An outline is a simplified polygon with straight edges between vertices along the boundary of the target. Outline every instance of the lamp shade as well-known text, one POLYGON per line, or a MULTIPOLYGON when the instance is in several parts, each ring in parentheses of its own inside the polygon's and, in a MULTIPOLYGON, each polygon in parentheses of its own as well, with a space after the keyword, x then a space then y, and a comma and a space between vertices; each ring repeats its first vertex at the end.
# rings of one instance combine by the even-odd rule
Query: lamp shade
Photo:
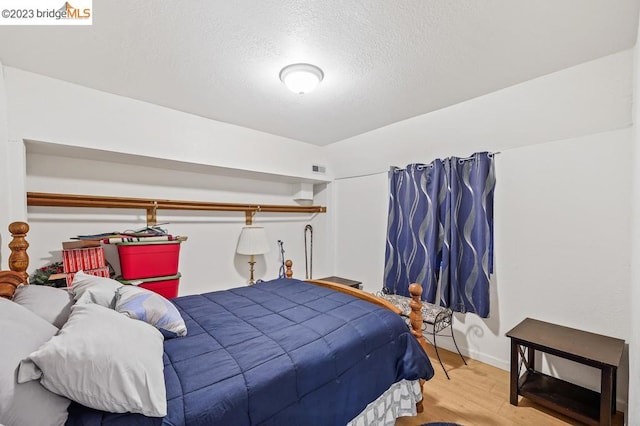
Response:
POLYGON ((239 239, 236 252, 239 254, 248 255, 257 255, 269 252, 269 246, 265 229, 263 227, 247 226, 242 229, 239 239))

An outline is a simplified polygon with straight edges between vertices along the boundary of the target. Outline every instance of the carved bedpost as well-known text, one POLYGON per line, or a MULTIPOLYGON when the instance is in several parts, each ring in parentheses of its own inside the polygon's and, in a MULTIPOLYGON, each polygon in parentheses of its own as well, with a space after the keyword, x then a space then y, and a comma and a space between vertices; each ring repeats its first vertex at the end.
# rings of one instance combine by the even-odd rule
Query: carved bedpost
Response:
POLYGON ((417 338, 421 345, 426 350, 426 342, 422 333, 423 321, 421 309, 422 309, 421 295, 423 291, 420 284, 413 283, 409 287, 409 292, 411 295, 411 300, 409 304, 411 309, 410 315, 409 315, 411 326, 411 333, 417 338))
POLYGON ((26 250, 29 246, 29 244, 25 238, 29 230, 29 225, 24 222, 14 222, 9 225, 8 229, 14 239, 8 244, 11 251, 8 261, 9 269, 21 275, 26 283, 28 276, 26 271, 29 265, 29 258, 26 250))
POLYGON ((0 271, 0 297, 5 298, 11 299, 12 298, 17 287, 21 284, 26 283, 25 279, 19 273, 12 271, 0 271))
POLYGON ((286 273, 285 271, 286 278, 292 278, 293 274, 292 269, 292 262, 291 260, 287 260, 285 261, 286 273))
MULTIPOLYGON (((409 291, 412 300, 409 303, 411 310, 409 317, 411 326, 411 332, 416 338, 426 353, 427 351, 427 344, 422 332, 423 323, 421 295, 423 291, 422 286, 416 283, 414 283, 409 286, 409 291)), ((422 400, 416 403, 417 412, 421 413, 424 409, 422 400)), ((422 378, 420 381, 421 389, 425 382, 422 378)))

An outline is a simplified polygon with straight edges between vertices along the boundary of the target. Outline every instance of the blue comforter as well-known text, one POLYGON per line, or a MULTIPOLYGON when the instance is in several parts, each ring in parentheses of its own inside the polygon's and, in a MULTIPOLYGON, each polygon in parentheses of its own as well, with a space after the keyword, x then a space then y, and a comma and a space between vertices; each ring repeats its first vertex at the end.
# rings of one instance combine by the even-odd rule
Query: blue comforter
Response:
POLYGON ((392 312, 347 295, 296 280, 282 279, 229 290, 172 299, 186 321, 188 332, 186 337, 166 340, 164 356, 168 406, 168 415, 162 419, 145 417, 141 415, 97 412, 75 404, 70 407, 69 425, 271 425, 343 425, 353 418, 394 383, 402 379, 431 378, 434 373, 429 360, 400 317, 392 312))

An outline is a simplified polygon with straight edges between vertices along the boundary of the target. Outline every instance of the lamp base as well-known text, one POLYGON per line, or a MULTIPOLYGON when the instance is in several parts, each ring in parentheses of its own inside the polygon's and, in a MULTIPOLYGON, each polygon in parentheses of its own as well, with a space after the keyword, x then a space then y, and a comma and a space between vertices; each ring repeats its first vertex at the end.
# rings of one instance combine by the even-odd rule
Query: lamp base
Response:
POLYGON ((249 263, 250 267, 250 276, 249 285, 251 285, 255 284, 254 275, 254 266, 256 262, 254 258, 254 255, 250 255, 250 259, 248 263, 249 263))

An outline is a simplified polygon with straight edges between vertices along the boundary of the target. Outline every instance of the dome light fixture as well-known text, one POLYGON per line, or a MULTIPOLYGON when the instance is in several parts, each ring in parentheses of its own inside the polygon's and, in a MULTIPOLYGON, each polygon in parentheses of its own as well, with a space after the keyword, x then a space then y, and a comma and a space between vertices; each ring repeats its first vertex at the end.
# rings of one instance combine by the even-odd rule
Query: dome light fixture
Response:
POLYGON ((308 93, 315 89, 323 79, 324 75, 323 71, 318 67, 314 65, 303 63, 299 63, 286 66, 280 72, 280 80, 286 85, 288 89, 295 93, 300 94, 308 93))

